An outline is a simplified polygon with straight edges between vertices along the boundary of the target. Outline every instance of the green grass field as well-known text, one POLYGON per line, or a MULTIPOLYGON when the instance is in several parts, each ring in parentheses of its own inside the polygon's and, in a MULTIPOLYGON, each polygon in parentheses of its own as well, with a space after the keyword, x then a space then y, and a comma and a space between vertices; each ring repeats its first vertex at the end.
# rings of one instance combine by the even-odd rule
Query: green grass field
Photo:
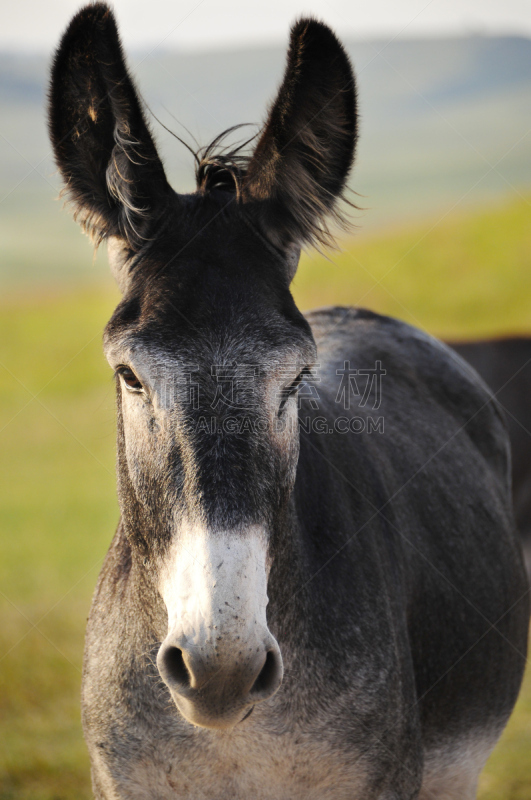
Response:
MULTIPOLYGON (((2 301, 0 320, 0 439, 1 443, 0 574, 0 800, 83 800, 90 797, 88 761, 81 735, 79 693, 84 624, 97 574, 118 518, 114 486, 114 395, 111 373, 101 354, 101 331, 118 297, 110 281, 58 291, 14 292, 2 301)), ((531 198, 521 198, 498 208, 350 242, 328 260, 320 256, 304 257, 293 288, 301 308, 332 303, 359 304, 406 319, 442 336, 455 338, 531 331, 531 198)), ((531 677, 529 673, 518 707, 481 780, 480 800, 528 800, 531 796, 531 677)), ((90 245, 86 244, 86 260, 91 260, 90 245)))

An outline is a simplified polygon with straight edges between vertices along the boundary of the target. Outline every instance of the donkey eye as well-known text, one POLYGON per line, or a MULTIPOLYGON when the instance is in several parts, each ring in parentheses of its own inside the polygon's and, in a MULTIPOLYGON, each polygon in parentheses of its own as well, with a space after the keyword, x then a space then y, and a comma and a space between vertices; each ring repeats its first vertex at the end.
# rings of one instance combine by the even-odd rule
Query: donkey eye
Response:
POLYGON ((126 386, 130 391, 139 392, 143 392, 144 390, 142 384, 135 374, 130 368, 126 367, 119 367, 117 372, 123 380, 126 386))
POLYGON ((289 384, 282 389, 281 396, 281 402, 279 408, 278 414, 281 414, 286 404, 287 400, 297 392, 300 386, 303 381, 305 376, 308 372, 307 367, 301 371, 294 381, 289 384))

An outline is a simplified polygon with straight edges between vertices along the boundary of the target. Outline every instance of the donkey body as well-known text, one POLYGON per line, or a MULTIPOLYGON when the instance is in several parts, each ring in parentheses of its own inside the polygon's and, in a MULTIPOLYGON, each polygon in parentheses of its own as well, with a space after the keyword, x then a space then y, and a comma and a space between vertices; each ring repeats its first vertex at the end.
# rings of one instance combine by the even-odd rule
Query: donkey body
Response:
POLYGON ((52 74, 50 129, 57 161, 82 222, 99 239, 108 239, 111 266, 124 295, 105 331, 105 353, 117 376, 118 488, 122 517, 99 579, 88 624, 83 683, 83 718, 96 798, 260 800, 429 800, 474 798, 477 778, 515 703, 524 667, 528 618, 527 585, 511 513, 507 438, 495 403, 458 357, 441 344, 399 321, 348 308, 325 309, 302 316, 288 291, 302 243, 327 239, 326 218, 343 190, 353 156, 356 128, 354 81, 346 54, 328 27, 303 19, 293 27, 284 82, 250 161, 211 153, 198 164, 199 192, 177 196, 168 185, 123 58, 113 17, 107 6, 98 3, 79 12, 62 39, 52 74), (385 373, 382 389, 348 395, 352 376, 372 375, 377 363, 385 373), (386 428, 371 431, 369 395, 386 428), (303 401, 314 376, 318 390, 303 401))

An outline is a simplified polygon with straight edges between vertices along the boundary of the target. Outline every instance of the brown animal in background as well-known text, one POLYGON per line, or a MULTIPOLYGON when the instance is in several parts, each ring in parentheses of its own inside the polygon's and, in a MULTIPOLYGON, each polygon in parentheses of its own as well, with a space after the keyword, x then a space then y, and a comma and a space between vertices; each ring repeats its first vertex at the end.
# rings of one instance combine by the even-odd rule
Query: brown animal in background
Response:
POLYGON ((452 348, 475 369, 495 394, 505 413, 512 450, 513 489, 514 512, 518 528, 521 533, 527 570, 531 579, 531 337, 511 337, 482 341, 458 342, 450 343, 452 348))

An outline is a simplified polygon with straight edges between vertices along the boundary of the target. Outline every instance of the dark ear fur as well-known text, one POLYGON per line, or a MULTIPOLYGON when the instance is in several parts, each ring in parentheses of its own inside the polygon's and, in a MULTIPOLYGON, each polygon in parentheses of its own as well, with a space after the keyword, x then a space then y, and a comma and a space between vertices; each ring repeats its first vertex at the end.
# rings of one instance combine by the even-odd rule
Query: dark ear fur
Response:
POLYGON ((85 7, 75 15, 63 37, 53 63, 49 99, 49 130, 57 164, 63 176, 68 194, 76 207, 76 213, 83 225, 98 241, 109 236, 120 236, 133 251, 137 251, 148 236, 151 228, 163 207, 170 190, 152 138, 144 118, 140 102, 126 67, 114 17, 108 5, 97 3, 85 7))
POLYGON ((292 28, 285 75, 277 97, 270 110, 268 119, 248 168, 244 186, 243 198, 258 215, 263 228, 278 247, 307 243, 330 244, 332 239, 325 219, 330 213, 341 219, 335 204, 342 195, 354 156, 356 137, 356 104, 355 83, 349 59, 342 46, 329 28, 313 19, 301 19, 292 28))

